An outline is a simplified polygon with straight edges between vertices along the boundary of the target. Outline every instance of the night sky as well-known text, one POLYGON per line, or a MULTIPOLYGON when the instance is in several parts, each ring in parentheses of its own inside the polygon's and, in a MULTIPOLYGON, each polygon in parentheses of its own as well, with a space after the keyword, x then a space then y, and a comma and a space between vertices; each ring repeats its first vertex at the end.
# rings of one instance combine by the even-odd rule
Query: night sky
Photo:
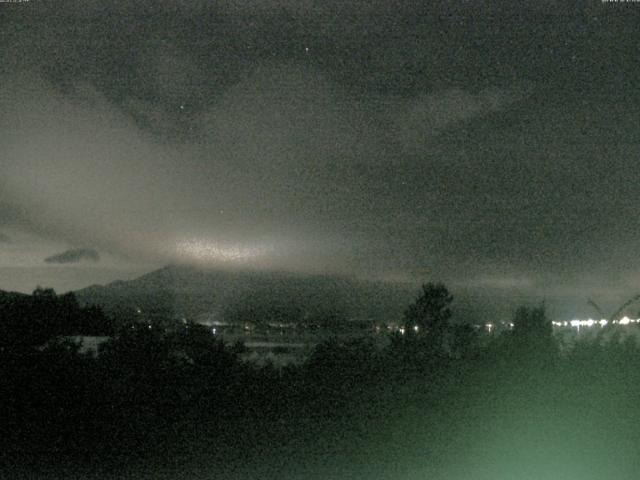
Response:
POLYGON ((640 3, 602 3, 598 1, 455 1, 449 2, 265 0, 119 2, 117 1, 0 3, 0 289, 27 291, 42 283, 62 291, 134 276, 169 263, 193 262, 204 265, 346 274, 398 281, 442 280, 455 289, 498 299, 547 300, 554 315, 594 314, 585 303, 588 296, 610 308, 640 289, 640 167, 640 88, 640 3))

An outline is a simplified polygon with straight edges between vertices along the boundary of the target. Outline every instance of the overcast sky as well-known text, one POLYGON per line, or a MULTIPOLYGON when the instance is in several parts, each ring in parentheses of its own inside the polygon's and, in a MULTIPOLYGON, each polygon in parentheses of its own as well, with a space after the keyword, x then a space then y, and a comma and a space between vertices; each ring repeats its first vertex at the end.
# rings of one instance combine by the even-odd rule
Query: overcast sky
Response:
POLYGON ((461 1, 449 2, 265 0, 118 2, 42 2, 0 3, 0 289, 29 291, 41 283, 63 290, 134 276, 171 262, 355 274, 362 277, 404 280, 445 280, 451 287, 519 298, 547 300, 561 314, 587 312, 587 296, 611 306, 640 289, 640 193, 639 51, 640 4, 592 1, 461 1))

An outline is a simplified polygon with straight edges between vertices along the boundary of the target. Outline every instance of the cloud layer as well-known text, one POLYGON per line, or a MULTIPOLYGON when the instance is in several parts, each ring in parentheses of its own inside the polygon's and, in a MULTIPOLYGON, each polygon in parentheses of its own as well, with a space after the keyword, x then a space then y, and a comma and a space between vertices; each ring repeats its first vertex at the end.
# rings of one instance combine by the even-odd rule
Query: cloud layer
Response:
POLYGON ((536 297, 568 284, 568 293, 607 284, 612 296, 640 266, 635 259, 637 158, 640 135, 632 107, 639 99, 626 85, 630 66, 614 47, 622 32, 629 32, 629 19, 606 9, 596 19, 591 8, 559 12, 544 4, 423 5, 417 2, 324 2, 164 3, 150 16, 151 3, 59 4, 68 15, 55 24, 46 5, 10 19, 5 48, 0 48, 0 227, 14 242, 1 245, 0 265, 26 268, 55 253, 91 245, 104 257, 98 265, 154 265, 187 261, 216 265, 355 273, 366 276, 416 280, 414 270, 429 271, 429 276, 478 289, 519 290, 536 297), (515 12, 524 21, 513 24, 515 12))
POLYGON ((96 250, 84 248, 76 249, 67 250, 44 259, 44 263, 59 264, 68 264, 79 263, 85 261, 97 263, 100 259, 99 253, 96 250))

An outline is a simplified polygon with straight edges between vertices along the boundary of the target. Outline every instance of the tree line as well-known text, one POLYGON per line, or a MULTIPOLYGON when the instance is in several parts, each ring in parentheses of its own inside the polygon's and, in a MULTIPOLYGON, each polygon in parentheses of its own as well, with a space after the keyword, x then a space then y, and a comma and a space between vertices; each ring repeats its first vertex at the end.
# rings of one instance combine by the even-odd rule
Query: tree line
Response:
MULTIPOLYGON (((284 471, 292 475, 311 468, 330 476, 329 468, 345 468, 344 476, 364 457, 359 472, 365 478, 398 478, 398 469, 417 464, 434 478, 447 478, 454 466, 474 461, 453 451, 459 448, 482 452, 494 439, 492 430, 526 438, 540 434, 535 424, 522 431, 515 427, 534 418, 555 432, 564 451, 592 448, 589 436, 609 432, 608 446, 631 432, 629 423, 640 419, 634 408, 620 425, 614 409, 631 406, 640 393, 640 375, 633 366, 640 364, 640 351, 632 340, 597 338, 579 343, 573 350, 562 352, 543 307, 522 307, 514 313, 512 330, 485 339, 474 327, 452 324, 453 297, 443 284, 424 284, 415 301, 406 308, 403 324, 406 333, 394 335, 388 346, 381 348, 368 338, 345 340, 332 339, 317 346, 303 365, 282 368, 253 366, 240 361, 241 345, 229 346, 201 325, 185 324, 169 331, 134 323, 118 324, 95 308, 79 307, 72 297, 40 288, 31 296, 4 302, 1 306, 3 341, 0 351, 0 410, 5 414, 0 457, 8 470, 53 459, 57 464, 98 464, 109 471, 151 464, 167 470, 208 467, 220 478, 281 478, 284 471), (71 343, 54 339, 66 320, 76 332, 111 333, 112 338, 97 358, 81 355, 71 343), (577 422, 576 407, 599 422, 576 440, 565 426, 577 422), (607 431, 606 413, 615 421, 607 431), (322 461, 330 456, 333 467, 322 461)), ((489 463, 485 467, 486 479, 496 474, 489 463)), ((494 458, 495 450, 486 450, 486 458, 494 458)))

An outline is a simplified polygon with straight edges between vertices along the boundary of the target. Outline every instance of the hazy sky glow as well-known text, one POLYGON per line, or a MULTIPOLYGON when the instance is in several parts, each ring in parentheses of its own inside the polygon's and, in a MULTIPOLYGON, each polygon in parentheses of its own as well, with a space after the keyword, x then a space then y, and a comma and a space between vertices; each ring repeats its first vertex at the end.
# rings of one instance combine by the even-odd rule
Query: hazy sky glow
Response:
POLYGON ((546 298, 561 311, 589 312, 583 301, 589 295, 611 303, 638 290, 639 169, 640 137, 636 58, 638 6, 585 1, 571 8, 554 2, 430 2, 287 2, 165 2, 75 2, 0 4, 0 167, 0 289, 30 289, 41 281, 45 258, 73 249, 95 249, 101 261, 65 267, 83 274, 53 287, 75 288, 174 262, 344 273, 394 279, 440 278, 459 288, 521 298, 546 298))

